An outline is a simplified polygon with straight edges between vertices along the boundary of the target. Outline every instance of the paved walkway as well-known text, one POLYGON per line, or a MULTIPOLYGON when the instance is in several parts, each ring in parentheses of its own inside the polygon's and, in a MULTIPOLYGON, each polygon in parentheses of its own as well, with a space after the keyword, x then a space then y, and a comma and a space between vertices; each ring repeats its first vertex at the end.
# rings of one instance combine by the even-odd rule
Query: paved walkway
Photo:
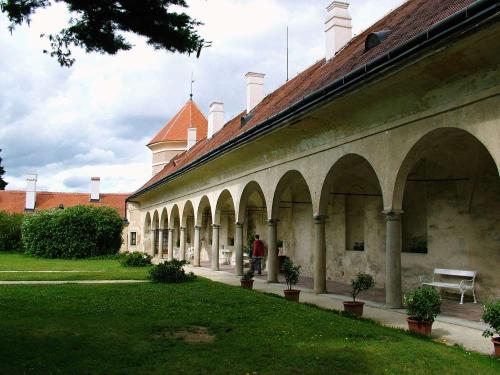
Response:
POLYGON ((146 280, 57 280, 53 281, 50 280, 46 281, 0 281, 0 285, 46 285, 69 284, 116 284, 137 283, 146 283, 150 281, 146 280))
MULTIPOLYGON (((482 331, 487 327, 484 323, 451 317, 438 317, 433 325, 432 337, 436 340, 451 345, 457 344, 462 345, 466 349, 492 355, 493 347, 489 339, 482 338, 482 331)), ((389 309, 380 303, 365 300, 364 317, 374 320, 386 326, 407 329, 406 316, 404 310, 389 309)), ((310 289, 298 286, 297 289, 302 290, 300 298, 301 302, 314 304, 323 308, 339 310, 343 310, 343 306, 342 301, 346 300, 346 296, 331 294, 323 294, 317 295, 310 289)), ((240 280, 232 272, 224 271, 213 271, 207 268, 187 266, 186 268, 198 275, 219 282, 236 286, 240 285, 240 280)), ((265 280, 255 279, 253 288, 257 291, 283 295, 284 284, 267 283, 265 280)))

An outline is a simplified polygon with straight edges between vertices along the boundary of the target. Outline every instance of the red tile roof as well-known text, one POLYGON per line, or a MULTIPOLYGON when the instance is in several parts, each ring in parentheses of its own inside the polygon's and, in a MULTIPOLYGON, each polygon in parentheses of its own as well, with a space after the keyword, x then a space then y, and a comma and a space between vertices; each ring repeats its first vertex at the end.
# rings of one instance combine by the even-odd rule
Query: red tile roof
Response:
MULTIPOLYGON (((86 193, 45 192, 36 192, 36 205, 35 210, 42 210, 59 207, 61 203, 65 207, 69 207, 79 205, 108 206, 117 210, 122 217, 125 217, 125 200, 129 194, 115 193, 117 194, 100 194, 100 198, 99 202, 90 202, 90 194, 86 193)), ((25 199, 26 195, 25 191, 6 190, 0 192, 0 211, 5 211, 11 213, 23 213, 25 208, 25 199)))
POLYGON ((439 21, 472 4, 475 0, 409 0, 351 40, 334 58, 326 62, 325 59, 320 60, 264 98, 251 112, 252 116, 244 126, 240 126, 240 119, 244 112, 232 119, 218 132, 210 139, 203 139, 189 150, 179 155, 154 176, 144 185, 134 193, 134 197, 139 194, 145 189, 186 165, 208 154, 213 150, 238 136, 298 102, 308 95, 324 87, 330 83, 374 59, 385 54, 395 47, 402 44, 418 34, 424 31, 439 21), (383 30, 392 30, 387 38, 379 45, 365 52, 365 40, 370 33, 383 30))
POLYGON ((156 135, 149 143, 148 146, 157 143, 171 141, 186 141, 187 139, 188 128, 197 128, 197 140, 201 140, 207 136, 207 131, 208 123, 206 118, 193 100, 188 100, 184 106, 179 111, 156 135))

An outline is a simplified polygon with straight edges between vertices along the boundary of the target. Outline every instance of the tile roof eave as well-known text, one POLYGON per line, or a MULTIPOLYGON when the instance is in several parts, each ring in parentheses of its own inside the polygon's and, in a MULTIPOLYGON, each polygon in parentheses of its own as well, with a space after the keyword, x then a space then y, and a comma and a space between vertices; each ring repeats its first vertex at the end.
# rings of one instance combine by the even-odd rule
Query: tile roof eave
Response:
POLYGON ((390 69, 404 62, 409 57, 426 51, 442 41, 446 41, 456 35, 458 31, 463 31, 462 27, 470 27, 473 22, 485 23, 491 15, 499 17, 500 4, 493 0, 479 0, 474 3, 432 25, 428 28, 386 52, 376 56, 365 64, 361 65, 335 80, 305 96, 279 112, 267 118, 236 137, 219 145, 173 172, 150 184, 147 184, 128 197, 126 201, 130 201, 166 182, 171 180, 208 161, 213 159, 236 146, 241 145, 257 136, 261 136, 270 130, 275 130, 278 124, 284 123, 292 117, 304 113, 325 101, 333 98, 347 91, 353 86, 378 73, 387 74, 390 69))

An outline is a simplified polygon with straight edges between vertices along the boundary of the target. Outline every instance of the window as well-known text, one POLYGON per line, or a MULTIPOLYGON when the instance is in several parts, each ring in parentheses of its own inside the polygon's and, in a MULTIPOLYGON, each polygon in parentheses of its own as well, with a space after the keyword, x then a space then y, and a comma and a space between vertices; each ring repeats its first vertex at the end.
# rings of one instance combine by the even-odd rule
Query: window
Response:
POLYGON ((130 245, 135 246, 137 243, 137 239, 136 232, 131 232, 130 235, 130 245))

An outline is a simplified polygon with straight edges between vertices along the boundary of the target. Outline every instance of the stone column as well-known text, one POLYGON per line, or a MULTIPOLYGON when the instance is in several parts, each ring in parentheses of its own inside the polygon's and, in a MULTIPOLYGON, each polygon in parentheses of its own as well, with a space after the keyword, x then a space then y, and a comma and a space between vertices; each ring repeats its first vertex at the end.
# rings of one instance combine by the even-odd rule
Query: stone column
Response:
POLYGON ((212 270, 217 271, 219 270, 219 231, 220 225, 216 224, 213 224, 212 227, 213 227, 212 244, 212 253, 211 266, 212 270))
POLYGON ((279 268, 278 260, 277 237, 277 220, 270 219, 268 222, 268 282, 273 283, 278 283, 278 266, 279 268))
POLYGON ((326 253, 325 230, 325 221, 326 217, 322 215, 315 215, 314 218, 314 229, 315 233, 314 254, 314 292, 317 294, 326 293, 326 253))
POLYGON ((200 240, 201 227, 199 226, 195 226, 194 229, 194 258, 193 262, 195 267, 200 267, 200 240))
POLYGON ((168 230, 168 258, 166 258, 170 261, 173 260, 173 239, 174 229, 170 228, 168 230))
POLYGON ((402 211, 385 211, 383 212, 386 216, 386 281, 385 285, 386 305, 391 308, 402 308, 401 269, 401 256, 402 242, 401 217, 402 211))
POLYGON ((163 246, 162 248, 163 240, 163 229, 161 229, 157 232, 159 232, 158 251, 158 256, 161 260, 163 257, 163 246))
POLYGON ((243 275, 243 224, 237 222, 235 225, 235 276, 239 276, 243 275))
POLYGON ((186 258, 185 250, 186 244, 186 229, 185 227, 181 227, 180 230, 180 260, 185 260, 186 258))

